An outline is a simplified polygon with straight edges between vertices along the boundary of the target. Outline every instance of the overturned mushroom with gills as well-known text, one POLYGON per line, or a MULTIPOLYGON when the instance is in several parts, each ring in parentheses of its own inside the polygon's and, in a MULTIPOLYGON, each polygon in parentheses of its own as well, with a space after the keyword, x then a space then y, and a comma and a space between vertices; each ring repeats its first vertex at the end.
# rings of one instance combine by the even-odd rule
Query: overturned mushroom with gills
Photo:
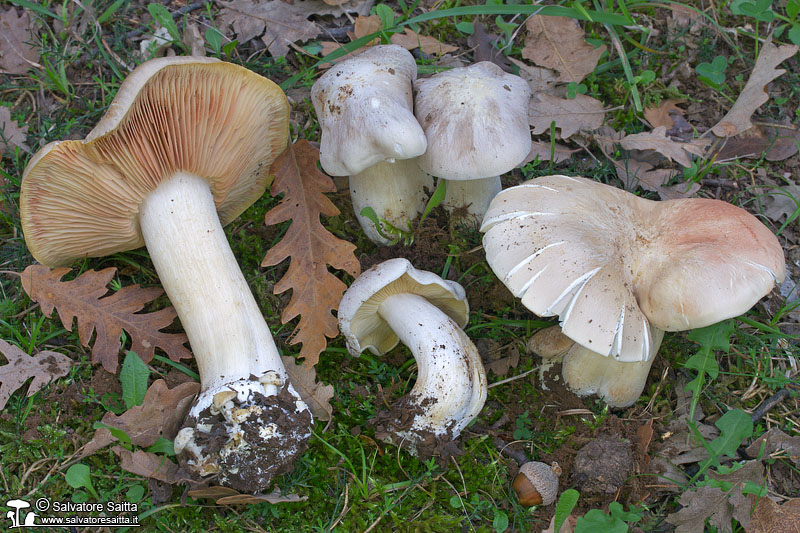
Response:
POLYGON ((433 178, 419 168, 415 159, 424 152, 427 145, 425 135, 413 114, 412 83, 417 75, 416 62, 408 51, 397 45, 373 46, 355 57, 337 64, 317 80, 312 87, 311 97, 321 127, 320 162, 324 171, 333 176, 348 176, 353 208, 360 225, 369 239, 377 244, 390 244, 391 238, 382 230, 378 230, 369 218, 361 214, 364 208, 371 207, 377 217, 402 230, 407 230, 410 222, 424 209, 426 200, 425 189, 433 189, 433 178))
POLYGON ((202 389, 175 441, 175 450, 190 470, 241 491, 267 490, 274 475, 289 471, 308 445, 312 415, 290 384, 269 329, 230 248, 222 228, 261 196, 270 182, 269 165, 286 146, 288 138, 288 102, 280 89, 272 82, 239 66, 204 57, 159 58, 140 65, 123 83, 104 117, 83 141, 52 142, 35 155, 24 172, 21 195, 21 219, 26 242, 35 259, 51 267, 66 265, 87 257, 101 257, 145 245, 164 288, 185 329, 200 372, 202 389))
POLYGON ((411 392, 396 402, 390 412, 378 414, 378 438, 407 448, 414 454, 425 457, 441 453, 482 410, 487 395, 487 380, 480 356, 475 346, 462 329, 467 324, 469 308, 463 288, 453 281, 443 280, 433 273, 415 269, 406 259, 396 258, 381 263, 361 274, 344 294, 339 307, 339 324, 350 353, 356 356, 366 349, 376 355, 385 354, 401 342, 410 349, 417 364, 418 379, 411 392))
POLYGON ((771 231, 747 211, 722 201, 696 198, 657 202, 639 197, 625 191, 584 178, 554 175, 538 178, 501 192, 492 202, 481 227, 487 261, 497 276, 528 309, 540 316, 558 316, 563 333, 587 351, 577 350, 564 360, 566 382, 582 394, 603 393, 607 403, 620 407, 633 403, 641 393, 663 332, 699 328, 742 314, 786 276, 782 247, 771 231))

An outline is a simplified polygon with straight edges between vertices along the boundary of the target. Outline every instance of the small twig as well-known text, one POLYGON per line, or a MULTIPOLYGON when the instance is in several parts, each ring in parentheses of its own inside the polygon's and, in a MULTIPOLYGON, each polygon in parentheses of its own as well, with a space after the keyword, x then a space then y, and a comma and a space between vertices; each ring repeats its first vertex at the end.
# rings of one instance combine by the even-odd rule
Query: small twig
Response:
POLYGON ((327 530, 332 531, 346 515, 349 511, 348 504, 348 499, 349 489, 350 483, 347 481, 345 489, 343 510, 340 514, 327 530))
POLYGON ((783 388, 762 402, 752 413, 752 422, 755 424, 761 420, 769 411, 785 399, 790 396, 791 392, 790 388, 783 388))
POLYGON ((488 385, 489 390, 490 389, 497 386, 510 382, 520 379, 532 373, 539 369, 539 365, 530 370, 524 372, 515 376, 508 378, 502 380, 488 385))
POLYGON ((516 461, 520 466, 528 461, 527 456, 523 450, 518 450, 510 448, 511 443, 507 443, 501 438, 496 436, 493 440, 495 445, 499 450, 501 454, 506 456, 516 461))

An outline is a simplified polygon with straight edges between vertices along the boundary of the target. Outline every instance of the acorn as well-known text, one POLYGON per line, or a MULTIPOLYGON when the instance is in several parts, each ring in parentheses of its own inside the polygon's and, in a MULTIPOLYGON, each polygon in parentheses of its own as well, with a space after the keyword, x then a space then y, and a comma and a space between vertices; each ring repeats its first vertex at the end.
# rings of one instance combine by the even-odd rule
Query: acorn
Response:
POLYGON ((552 466, 541 462, 532 461, 522 465, 512 485, 519 499, 520 504, 524 506, 549 505, 555 502, 558 490, 558 477, 561 473, 561 469, 555 461, 552 466))

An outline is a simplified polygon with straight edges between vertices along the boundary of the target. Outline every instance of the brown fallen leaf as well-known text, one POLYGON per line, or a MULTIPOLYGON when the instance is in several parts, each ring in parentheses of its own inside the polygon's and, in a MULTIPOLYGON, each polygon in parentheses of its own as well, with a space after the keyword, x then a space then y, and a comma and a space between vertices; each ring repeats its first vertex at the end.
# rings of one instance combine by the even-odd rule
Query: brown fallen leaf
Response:
POLYGON ((473 62, 476 63, 484 61, 488 61, 494 63, 507 72, 511 72, 512 68, 509 59, 494 45, 501 36, 489 32, 483 22, 473 21, 473 32, 467 39, 467 45, 473 49, 473 62))
POLYGON ((305 359, 304 363, 312 367, 318 362, 320 353, 326 348, 328 338, 336 337, 339 333, 337 320, 332 313, 338 306, 346 285, 328 270, 328 265, 356 277, 360 274, 360 265, 354 254, 355 245, 337 238, 321 224, 320 215, 335 216, 340 212, 323 193, 336 191, 333 180, 318 170, 319 150, 303 139, 289 146, 273 164, 270 171, 276 176, 270 191, 273 196, 283 194, 282 202, 265 214, 265 224, 270 225, 292 220, 291 224, 281 240, 269 250, 261 263, 263 267, 275 265, 291 257, 289 269, 273 288, 276 295, 291 289, 292 298, 281 314, 282 323, 286 323, 299 315, 300 321, 290 337, 288 344, 303 343, 299 358, 305 359))
MULTIPOLYGON (((141 405, 135 406, 118 416, 110 412, 106 413, 100 422, 106 425, 121 430, 129 436, 132 444, 143 447, 151 446, 161 437, 172 441, 182 425, 195 396, 200 391, 200 384, 195 382, 185 382, 170 390, 163 379, 158 379, 148 389, 141 405)), ((90 455, 117 440, 107 428, 99 428, 89 443, 84 448, 82 456, 90 455)))
POLYGON ((63 325, 68 331, 72 331, 72 320, 76 318, 80 343, 88 347, 94 333, 96 334, 92 350, 92 363, 101 363, 110 374, 116 372, 121 344, 121 334, 124 329, 132 340, 131 350, 138 354, 145 363, 152 359, 156 347, 161 348, 174 361, 191 357, 191 352, 183 345, 188 341, 185 334, 166 333, 159 330, 171 325, 178 313, 171 307, 148 313, 137 313, 147 304, 163 294, 163 289, 157 287, 141 288, 137 285, 127 286, 107 296, 109 290, 106 285, 115 276, 116 268, 107 268, 100 271, 89 270, 71 281, 59 281, 71 269, 65 268, 50 269, 43 265, 29 265, 21 275, 21 285, 31 300, 39 303, 45 316, 50 316, 55 308, 63 325))
POLYGON ((800 205, 800 186, 793 182, 783 183, 779 183, 767 176, 764 176, 760 178, 764 185, 757 188, 759 195, 757 199, 763 208, 763 212, 766 217, 776 222, 780 222, 793 215, 800 205))
POLYGON ((186 481, 188 482, 192 481, 190 475, 166 457, 141 450, 132 451, 116 445, 112 450, 120 457, 122 469, 131 473, 147 478, 155 479, 170 484, 174 484, 186 481))
POLYGON ((798 143, 800 143, 800 130, 778 125, 774 126, 765 123, 756 124, 738 135, 724 139, 713 154, 709 154, 709 158, 714 156, 717 161, 725 161, 737 158, 764 158, 770 161, 782 161, 796 154, 798 150, 798 143))
POLYGON ((703 157, 711 140, 706 138, 693 140, 689 142, 676 142, 666 136, 666 126, 659 126, 651 131, 626 136, 620 140, 621 147, 627 150, 653 150, 685 167, 691 167, 690 154, 703 157))
POLYGON ((751 75, 735 103, 726 115, 712 128, 712 132, 719 137, 730 137, 738 134, 748 129, 753 125, 750 118, 757 109, 769 99, 766 89, 768 83, 785 73, 785 69, 776 69, 779 64, 796 54, 798 50, 798 45, 783 45, 779 47, 774 45, 770 36, 762 46, 751 75))
POLYGON ((294 357, 288 356, 282 356, 282 360, 286 369, 290 382, 301 398, 309 407, 315 419, 327 421, 330 420, 333 409, 329 402, 334 393, 334 387, 331 385, 326 385, 316 380, 316 373, 314 368, 306 363, 299 365, 294 357))
POLYGON ((73 364, 72 360, 65 355, 50 351, 41 351, 35 356, 30 356, 15 345, 9 343, 4 340, 0 339, 0 351, 7 360, 7 364, 0 366, 0 410, 4 407, 13 392, 22 386, 29 378, 33 378, 28 388, 27 397, 31 396, 52 380, 66 375, 73 364))
POLYGON ((563 17, 533 15, 526 22, 527 34, 522 52, 523 58, 531 60, 538 65, 554 69, 559 72, 558 81, 578 83, 594 70, 600 57, 606 49, 605 45, 598 48, 594 48, 584 40, 584 32, 574 19, 563 17))
POLYGON ((40 48, 27 43, 35 41, 33 28, 27 10, 22 10, 19 15, 14 6, 6 10, 0 10, 0 74, 24 74, 32 67, 38 67, 39 53, 40 48))
POLYGON ((652 128, 663 126, 668 130, 674 126, 674 121, 671 114, 676 113, 683 116, 685 111, 677 105, 684 103, 686 99, 668 99, 662 100, 659 105, 652 107, 646 107, 643 112, 645 118, 652 128))
POLYGON ((555 72, 547 68, 532 66, 527 64, 512 57, 507 57, 508 60, 519 68, 519 76, 526 80, 531 90, 531 95, 540 92, 550 93, 556 81, 556 76, 555 72))
POLYGON ((746 533, 800 533, 800 498, 792 499, 784 502, 781 506, 768 498, 761 498, 758 502, 752 515, 749 526, 745 528, 746 533))
POLYGON ((434 56, 440 56, 458 50, 458 47, 442 43, 434 37, 421 35, 413 31, 409 28, 405 28, 404 33, 396 33, 392 35, 390 39, 392 43, 402 46, 408 50, 412 50, 418 47, 425 55, 434 56))
POLYGON ((577 524, 577 518, 570 514, 566 518, 557 532, 555 532, 555 516, 552 517, 549 526, 546 530, 542 530, 542 533, 573 533, 575 528, 577 524))
POLYGON ((14 147, 18 147, 24 151, 30 153, 30 148, 25 144, 28 128, 27 124, 21 127, 11 117, 10 108, 6 107, 0 106, 0 155, 14 151, 14 147))
POLYGON ((582 130, 591 131, 598 129, 602 125, 605 113, 601 102, 591 97, 579 94, 573 99, 562 99, 546 93, 539 92, 532 95, 529 106, 529 122, 534 127, 532 134, 538 135, 549 131, 551 122, 555 122, 555 127, 561 130, 560 139, 566 139, 575 133, 582 130))
POLYGON ((661 200, 665 200, 692 197, 699 189, 699 184, 680 183, 672 186, 666 184, 679 173, 672 169, 656 169, 652 164, 631 159, 624 161, 613 161, 619 177, 625 184, 626 190, 632 190, 639 186, 646 190, 658 193, 661 200))
POLYGON ((751 481, 757 485, 762 485, 764 481, 763 472, 763 465, 757 461, 750 461, 737 470, 728 474, 723 475, 709 472, 709 477, 721 481, 725 481, 732 484, 731 490, 725 491, 719 488, 706 485, 695 489, 685 491, 678 500, 683 507, 680 511, 668 515, 666 521, 675 526, 675 533, 704 533, 706 520, 717 529, 719 533, 732 531, 731 520, 734 518, 746 528, 749 524, 752 507, 751 499, 742 494, 742 488, 747 481, 751 481))
POLYGON ((242 494, 231 488, 218 486, 211 486, 206 488, 188 490, 188 496, 197 499, 201 498, 214 499, 216 504, 223 505, 250 504, 257 504, 267 502, 275 504, 278 503, 290 503, 308 500, 306 496, 301 496, 294 494, 282 494, 277 488, 272 492, 268 494, 242 494))
MULTIPOLYGON (((520 165, 524 165, 538 157, 540 161, 550 161, 551 157, 551 144, 533 140, 531 150, 526 158, 520 165)), ((554 162, 559 163, 570 159, 576 153, 581 149, 572 149, 559 143, 555 143, 552 152, 554 162)))
POLYGON ((756 458, 759 454, 763 443, 764 447, 764 456, 779 456, 788 457, 794 464, 800 466, 800 436, 789 436, 778 428, 772 428, 752 443, 746 450, 747 455, 752 458, 756 458))

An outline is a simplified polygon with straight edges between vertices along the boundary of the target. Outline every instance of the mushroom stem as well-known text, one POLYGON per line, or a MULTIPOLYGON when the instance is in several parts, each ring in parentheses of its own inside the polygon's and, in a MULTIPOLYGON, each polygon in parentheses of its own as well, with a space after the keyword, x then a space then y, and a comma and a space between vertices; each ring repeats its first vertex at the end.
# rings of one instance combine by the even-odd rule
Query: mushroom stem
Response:
POLYGON ((220 222, 210 187, 204 179, 188 173, 178 173, 162 183, 142 202, 139 220, 146 245, 162 284, 186 331, 200 372, 202 389, 187 419, 187 425, 178 435, 175 445, 177 454, 185 449, 194 457, 187 462, 202 474, 219 473, 221 481, 241 490, 264 490, 272 474, 288 470, 297 455, 303 452, 310 434, 311 417, 307 407, 287 382, 287 375, 268 327, 231 250, 220 222), (206 435, 210 441, 221 417, 231 440, 206 457, 202 443, 206 435), (265 445, 268 449, 267 465, 253 465, 257 479, 241 479, 254 472, 241 472, 238 466, 265 445), (278 436, 285 440, 280 446, 288 452, 279 457, 274 450, 278 436), (255 433, 263 442, 256 441, 246 426, 256 424, 255 433), (287 415, 278 425, 276 408, 287 415), (292 397, 277 398, 286 390, 292 397))
POLYGON ((405 231, 409 230, 409 224, 417 215, 423 211, 426 204, 425 188, 433 190, 433 178, 419 168, 415 159, 402 159, 391 162, 380 162, 349 178, 349 184, 353 209, 362 228, 369 239, 376 244, 389 245, 391 241, 380 235, 373 222, 360 213, 364 207, 370 206, 379 218, 385 220, 394 226, 405 231))
POLYGON ((499 176, 480 179, 464 180, 446 180, 446 193, 444 203, 448 211, 452 212, 460 208, 465 208, 467 216, 475 218, 479 223, 483 218, 491 201, 502 189, 501 181, 499 176))
POLYGON ((636 402, 641 395, 646 383, 650 369, 663 339, 664 331, 652 327, 653 345, 650 358, 646 361, 625 362, 592 351, 576 343, 569 350, 564 357, 562 364, 562 375, 567 386, 579 396, 595 394, 601 397, 611 407, 626 407, 636 402))
POLYGON ((407 429, 399 428, 388 435, 391 440, 393 434, 398 438, 397 445, 403 439, 410 441, 412 452, 416 442, 424 442, 430 434, 440 440, 453 440, 479 413, 485 401, 487 393, 487 382, 480 356, 475 346, 455 321, 423 297, 415 294, 399 293, 387 297, 380 305, 378 313, 391 327, 402 343, 409 347, 417 363, 418 373, 416 384, 408 395, 397 403, 407 412, 412 410, 413 421, 407 429))

